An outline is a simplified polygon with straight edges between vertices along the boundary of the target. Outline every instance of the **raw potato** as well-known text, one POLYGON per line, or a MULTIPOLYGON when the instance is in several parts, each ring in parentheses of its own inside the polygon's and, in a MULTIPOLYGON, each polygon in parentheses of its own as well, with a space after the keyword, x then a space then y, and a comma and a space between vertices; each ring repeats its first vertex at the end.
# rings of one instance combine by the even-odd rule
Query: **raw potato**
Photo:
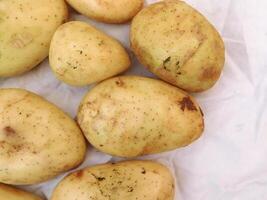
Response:
POLYGON ((131 45, 133 50, 141 63, 145 66, 152 72, 162 79, 185 90, 192 92, 200 92, 211 88, 219 78, 224 65, 225 53, 224 44, 219 34, 212 25, 208 22, 204 16, 184 2, 177 0, 166 0, 166 1, 153 4, 142 10, 133 20, 131 28, 131 45))
POLYGON ((8 186, 0 183, 0 199, 3 200, 42 200, 41 198, 35 195, 25 191, 8 186))
POLYGON ((49 59, 51 67, 58 79, 71 85, 82 86, 103 80, 125 71, 130 65, 130 60, 128 54, 118 41, 112 38, 90 25, 83 22, 74 21, 62 25, 56 32, 52 40, 49 59))
POLYGON ((124 157, 130 157, 163 152, 188 145, 198 138, 203 131, 204 125, 203 117, 200 108, 192 97, 181 90, 175 87, 161 81, 148 78, 132 76, 125 76, 111 79, 104 81, 91 90, 85 97, 80 106, 78 116, 78 122, 86 137, 92 145, 101 151, 112 155, 124 157))
POLYGON ((68 13, 66 5, 63 0, 1 0, 0 3, 0 77, 8 77, 21 74, 30 70, 36 66, 48 56, 49 46, 52 37, 58 26, 64 22, 67 18, 68 13))
POLYGON ((73 168, 80 164, 83 160, 85 155, 86 147, 85 141, 81 132, 76 123, 66 114, 54 105, 37 95, 22 89, 0 89, 0 182, 4 183, 17 185, 32 184, 42 182, 54 177, 60 173, 73 168))
POLYGON ((128 161, 126 162, 122 162, 115 164, 106 164, 88 168, 74 173, 65 178, 56 188, 52 196, 51 200, 75 200, 73 199, 82 200, 174 200, 174 182, 171 174, 166 167, 158 163, 150 161, 128 161))
POLYGON ((126 22, 130 20, 141 10, 143 6, 144 0, 89 0, 91 1, 85 0, 67 0, 68 3, 79 12, 83 14, 84 15, 99 21, 107 23, 122 23, 126 22))

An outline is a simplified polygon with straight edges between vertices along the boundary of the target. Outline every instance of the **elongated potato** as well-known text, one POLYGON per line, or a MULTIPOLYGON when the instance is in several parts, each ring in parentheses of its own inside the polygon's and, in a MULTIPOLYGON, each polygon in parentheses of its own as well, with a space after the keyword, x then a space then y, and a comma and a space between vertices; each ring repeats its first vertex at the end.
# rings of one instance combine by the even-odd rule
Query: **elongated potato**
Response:
POLYGON ((84 157, 86 148, 85 141, 79 128, 73 120, 62 111, 52 104, 39 96, 25 90, 19 89, 0 89, 0 182, 10 184, 20 185, 27 184, 32 184, 42 182, 54 177, 60 173, 75 167, 81 163, 84 157))
POLYGON ((141 9, 143 5, 144 0, 89 0, 91 1, 85 0, 67 0, 68 3, 79 12, 83 14, 84 15, 99 21, 107 23, 123 23, 128 21, 132 19, 141 9))
POLYGON ((192 97, 176 87, 167 84, 161 81, 148 78, 131 76, 125 76, 107 80, 99 84, 88 93, 83 100, 80 106, 78 114, 78 122, 86 137, 92 145, 101 151, 110 154, 123 157, 131 157, 162 152, 185 146, 197 139, 201 135, 204 125, 202 114, 200 108, 192 97))
POLYGON ((219 77, 223 68, 225 57, 225 51, 223 42, 219 34, 212 25, 208 22, 204 16, 184 2, 177 0, 166 0, 149 6, 142 10, 133 20, 131 28, 131 44, 132 48, 140 62, 160 78, 187 91, 194 92, 200 92, 209 89, 215 84, 219 77))
POLYGON ((28 192, 11 187, 0 183, 0 199, 3 200, 42 200, 41 198, 35 195, 28 192))
POLYGON ((1 0, 0 3, 0 77, 8 77, 18 75, 28 71, 36 66, 48 56, 49 47, 52 37, 58 26, 64 22, 67 18, 67 8, 63 0, 1 0))
POLYGON ((93 167, 90 167, 72 174, 67 177, 58 185, 53 194, 51 200, 71 200, 75 199, 82 200, 173 200, 174 196, 174 182, 171 174, 167 168, 158 163, 150 161, 128 161, 115 164, 106 164, 93 167))
POLYGON ((82 86, 103 80, 109 77, 111 77, 124 71, 130 66, 130 60, 128 54, 118 41, 112 38, 90 25, 83 22, 74 21, 62 25, 56 32, 52 40, 50 51, 50 65, 57 78, 71 85, 82 86))

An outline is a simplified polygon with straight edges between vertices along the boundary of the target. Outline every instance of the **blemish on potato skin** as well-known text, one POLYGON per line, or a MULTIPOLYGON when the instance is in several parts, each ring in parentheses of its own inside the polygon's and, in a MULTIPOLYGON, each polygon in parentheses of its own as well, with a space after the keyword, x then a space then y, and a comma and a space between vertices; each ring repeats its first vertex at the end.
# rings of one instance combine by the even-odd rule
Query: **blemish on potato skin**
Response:
POLYGON ((84 174, 84 172, 85 171, 81 170, 77 172, 76 173, 76 177, 78 178, 82 178, 84 174))
POLYGON ((164 69, 169 70, 166 65, 171 61, 171 57, 170 56, 163 61, 163 65, 164 69))
POLYGON ((215 68, 217 67, 207 67, 209 68, 205 68, 202 73, 200 79, 200 80, 204 81, 202 80, 217 80, 220 74, 220 72, 215 68))
POLYGON ((115 82, 117 86, 122 87, 126 84, 119 78, 115 81, 115 82))
POLYGON ((142 168, 142 172, 140 173, 145 174, 146 174, 146 172, 145 168, 142 168))
POLYGON ((180 102, 179 100, 180 107, 182 111, 186 111, 184 110, 186 109, 190 111, 197 111, 197 109, 190 97, 186 96, 188 97, 184 97, 180 102))
POLYGON ((94 177, 97 181, 101 181, 100 182, 105 180, 106 178, 105 177, 101 177, 96 175, 92 173, 91 172, 92 177, 93 175, 94 177))
POLYGON ((12 136, 16 134, 16 132, 12 127, 8 126, 7 125, 4 129, 6 135, 8 136, 12 136))
POLYGON ((29 33, 23 32, 25 33, 17 33, 12 35, 10 41, 10 45, 15 48, 22 49, 20 48, 24 48, 30 44, 33 40, 33 36, 29 33))

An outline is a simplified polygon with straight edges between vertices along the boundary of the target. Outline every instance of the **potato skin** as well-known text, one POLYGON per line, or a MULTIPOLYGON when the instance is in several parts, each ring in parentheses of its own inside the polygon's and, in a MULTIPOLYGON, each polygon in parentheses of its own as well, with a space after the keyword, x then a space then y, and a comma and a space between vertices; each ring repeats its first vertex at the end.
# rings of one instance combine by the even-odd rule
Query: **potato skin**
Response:
POLYGON ((160 78, 189 92, 200 92, 211 88, 219 78, 225 61, 225 53, 224 44, 219 34, 213 26, 208 22, 204 16, 184 2, 177 0, 166 0, 149 6, 140 11, 133 20, 131 27, 131 34, 130 39, 132 48, 140 62, 160 78))
POLYGON ((86 146, 84 138, 77 124, 66 114, 54 105, 37 95, 22 89, 0 89, 0 182, 9 184, 20 185, 39 183, 54 177, 64 171, 74 168, 82 162, 85 156, 86 146))
POLYGON ((68 13, 66 5, 63 0, 41 0, 43 1, 35 0, 1 0, 0 3, 0 71, 0 77, 9 77, 19 75, 30 70, 36 66, 48 56, 49 47, 52 37, 58 26, 64 22, 67 19, 68 13))
POLYGON ((82 86, 97 82, 113 76, 122 72, 129 68, 130 64, 130 59, 126 51, 118 41, 114 39, 90 25, 83 22, 74 21, 62 25, 56 32, 52 40, 49 59, 51 67, 57 78, 71 85, 82 86))
POLYGON ((115 0, 117 1, 111 0, 89 0, 91 1, 85 0, 67 0, 68 3, 79 12, 84 15, 94 19, 101 22, 118 24, 119 23, 124 23, 130 20, 141 10, 143 6, 144 0, 115 0))
POLYGON ((35 195, 25 191, 8 186, 0 183, 0 199, 3 200, 42 200, 41 198, 35 195))
POLYGON ((200 108, 192 97, 181 90, 175 87, 161 81, 148 78, 133 76, 123 76, 107 80, 99 84, 88 93, 84 98, 80 106, 78 114, 78 122, 86 137, 92 145, 101 151, 112 155, 124 157, 133 157, 143 155, 168 151, 180 147, 186 146, 191 143, 199 137, 203 131, 204 125, 203 117, 200 108))
POLYGON ((158 163, 150 161, 127 161, 114 164, 105 164, 93 167, 90 167, 67 176, 56 188, 52 196, 51 200, 71 200, 75 199, 84 200, 94 200, 96 199, 101 200, 151 200, 174 200, 174 182, 171 174, 166 167, 158 163))

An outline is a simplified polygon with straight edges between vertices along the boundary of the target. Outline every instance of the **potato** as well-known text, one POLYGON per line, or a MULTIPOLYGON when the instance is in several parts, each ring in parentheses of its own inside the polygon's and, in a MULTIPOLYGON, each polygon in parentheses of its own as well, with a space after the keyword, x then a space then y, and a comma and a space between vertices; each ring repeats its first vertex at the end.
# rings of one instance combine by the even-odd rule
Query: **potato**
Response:
POLYGON ((85 156, 86 146, 84 138, 78 126, 73 120, 57 107, 37 95, 22 89, 0 89, 0 182, 4 183, 17 185, 32 184, 42 182, 54 177, 60 173, 73 168, 80 164, 85 156))
POLYGON ((219 78, 224 65, 225 53, 224 44, 219 34, 211 24, 206 20, 204 16, 184 2, 177 0, 168 0, 151 5, 139 12, 132 22, 130 39, 132 48, 140 62, 145 66, 153 73, 163 80, 190 92, 200 92, 211 88, 219 78))
POLYGON ((199 137, 203 131, 204 124, 201 110, 193 98, 181 90, 175 87, 161 81, 148 78, 131 76, 125 76, 107 80, 99 84, 88 93, 83 100, 80 106, 78 114, 78 122, 86 137, 94 147, 106 153, 117 156, 126 157, 131 157, 168 151, 176 148, 185 146, 191 143, 199 137))
POLYGON ((0 183, 0 199, 3 200, 42 200, 41 198, 35 195, 28 192, 26 192, 22 190, 11 187, 0 183))
POLYGON ((58 79, 74 86, 82 86, 103 80, 109 77, 111 77, 124 71, 130 66, 130 60, 128 54, 119 42, 90 25, 83 22, 74 21, 62 25, 56 32, 52 40, 50 51, 50 63, 51 67, 58 79))
POLYGON ((0 77, 7 77, 19 75, 30 70, 36 66, 48 56, 49 49, 49 45, 56 28, 66 20, 68 14, 66 5, 63 0, 1 0, 0 3, 0 71, 0 77))
POLYGON ((130 20, 142 9, 144 0, 93 0, 87 1, 89 0, 67 0, 68 3, 79 12, 83 14, 84 15, 99 21, 107 23, 122 23, 126 22, 130 20))
POLYGON ((150 161, 128 161, 126 162, 122 162, 115 164, 106 164, 88 168, 74 173, 68 176, 58 185, 53 193, 51 200, 75 200, 73 199, 82 200, 174 200, 174 182, 171 174, 166 167, 158 163, 150 161))

